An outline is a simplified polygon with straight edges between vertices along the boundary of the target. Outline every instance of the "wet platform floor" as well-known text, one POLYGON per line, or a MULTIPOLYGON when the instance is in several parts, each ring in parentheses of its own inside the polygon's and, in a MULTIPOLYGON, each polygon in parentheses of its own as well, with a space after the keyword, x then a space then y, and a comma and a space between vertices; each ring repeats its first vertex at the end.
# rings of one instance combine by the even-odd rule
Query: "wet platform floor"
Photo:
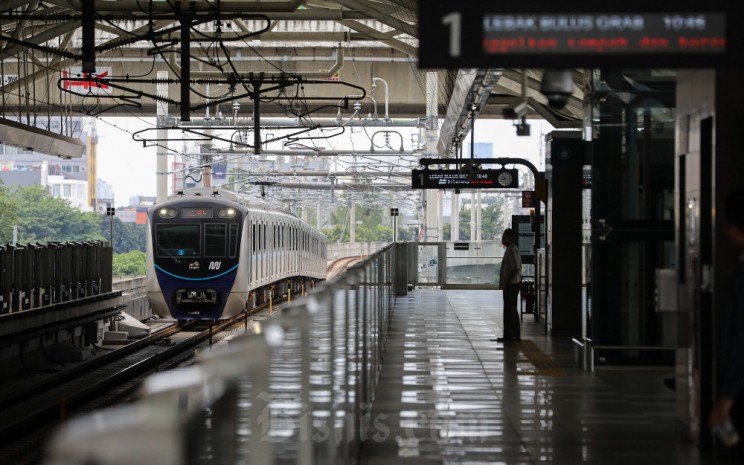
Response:
POLYGON ((369 439, 363 446, 361 464, 459 465, 494 464, 561 464, 592 463, 617 465, 730 463, 702 458, 697 447, 681 438, 676 421, 674 393, 663 385, 663 379, 672 372, 626 371, 607 371, 588 373, 575 366, 569 338, 551 338, 545 334, 544 324, 535 323, 532 315, 525 315, 522 325, 522 341, 504 344, 491 341, 502 334, 502 297, 500 291, 444 291, 436 289, 418 289, 397 300, 372 411, 369 439))

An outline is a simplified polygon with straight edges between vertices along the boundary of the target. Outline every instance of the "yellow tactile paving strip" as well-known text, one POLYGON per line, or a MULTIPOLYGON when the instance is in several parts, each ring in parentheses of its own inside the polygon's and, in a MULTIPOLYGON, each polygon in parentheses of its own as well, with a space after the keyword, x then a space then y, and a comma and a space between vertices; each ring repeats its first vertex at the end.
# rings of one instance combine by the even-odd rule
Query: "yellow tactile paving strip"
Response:
POLYGON ((535 375, 542 376, 565 377, 567 373, 555 364, 551 357, 544 352, 532 341, 524 339, 520 341, 510 343, 510 347, 504 350, 517 350, 525 356, 527 360, 534 368, 528 369, 518 368, 517 375, 535 375))

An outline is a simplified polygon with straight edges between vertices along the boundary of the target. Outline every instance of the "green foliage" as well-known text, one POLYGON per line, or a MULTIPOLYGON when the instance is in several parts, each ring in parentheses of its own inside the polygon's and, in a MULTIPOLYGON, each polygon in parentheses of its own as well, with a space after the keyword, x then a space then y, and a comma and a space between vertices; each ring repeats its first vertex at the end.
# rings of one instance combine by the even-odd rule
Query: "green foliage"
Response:
POLYGON ((481 238, 484 240, 500 240, 503 233, 502 215, 503 201, 488 206, 483 209, 481 217, 482 221, 482 227, 481 238))
MULTIPOLYGON (((67 200, 55 198, 42 186, 29 186, 10 189, 0 185, 0 243, 6 243, 12 240, 13 225, 18 225, 18 243, 34 242, 104 240, 108 241, 110 234, 110 218, 94 212, 83 212, 71 206, 67 200)), ((120 253, 136 250, 145 252, 146 226, 120 222, 119 218, 114 218, 114 251, 120 253)))
POLYGON ((410 227, 401 226, 399 219, 398 228, 398 241, 413 241, 414 237, 415 237, 414 233, 414 229, 410 227))
POLYGON ((468 206, 463 206, 459 212, 459 236, 460 240, 470 240, 471 232, 471 208, 468 206))
POLYGON ((16 202, 10 190, 1 185, 0 186, 0 244, 11 242, 12 238, 13 226, 18 222, 17 207, 16 202))
MULTIPOLYGON (((146 225, 139 225, 132 223, 125 223, 113 216, 113 244, 115 253, 125 253, 130 251, 137 250, 144 252, 146 245, 146 225)), ((111 234, 111 221, 112 217, 100 216, 99 230, 102 236, 108 241, 111 234)))
MULTIPOLYGON (((481 211, 481 240, 499 240, 503 232, 502 218, 503 202, 503 197, 485 197, 484 199, 489 199, 489 204, 481 211)), ((459 212, 459 240, 470 240, 471 222, 471 210, 470 205, 464 205, 459 212)), ((451 224, 445 224, 443 230, 443 240, 452 240, 451 228, 451 224)))
POLYGON ((113 259, 113 276, 142 276, 146 274, 146 256, 144 252, 137 250, 133 250, 123 254, 114 254, 113 259))
POLYGON ((99 231, 100 214, 92 212, 84 213, 70 205, 68 201, 60 198, 55 198, 42 186, 15 187, 10 196, 15 206, 19 235, 19 242, 81 241, 88 240, 104 240, 99 231))
MULTIPOLYGON (((356 221, 361 221, 361 224, 356 225, 355 241, 362 242, 393 241, 393 228, 388 223, 390 218, 383 215, 382 211, 373 209, 367 207, 356 205, 356 221)), ((331 226, 322 230, 327 237, 329 243, 350 241, 350 230, 349 226, 350 218, 350 212, 348 207, 340 207, 330 215, 330 222, 331 226)))

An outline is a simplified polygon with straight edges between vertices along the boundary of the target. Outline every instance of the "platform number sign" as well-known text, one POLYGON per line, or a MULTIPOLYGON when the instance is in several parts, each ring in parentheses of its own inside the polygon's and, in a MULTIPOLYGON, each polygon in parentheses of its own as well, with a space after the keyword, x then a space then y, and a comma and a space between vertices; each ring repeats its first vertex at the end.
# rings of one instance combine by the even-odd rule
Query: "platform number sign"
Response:
POLYGON ((459 0, 455 2, 427 2, 418 11, 418 64, 421 69, 512 67, 571 67, 600 68, 622 62, 627 67, 718 68, 741 68, 744 64, 744 29, 739 26, 744 13, 744 1, 708 0, 701 2, 670 0, 625 0, 619 5, 615 2, 587 2, 583 0, 564 0, 547 8, 543 2, 492 2, 481 0, 459 0))
POLYGON ((461 53, 461 42, 462 20, 462 14, 459 12, 453 12, 442 17, 442 24, 449 27, 449 55, 452 57, 459 57, 461 53))

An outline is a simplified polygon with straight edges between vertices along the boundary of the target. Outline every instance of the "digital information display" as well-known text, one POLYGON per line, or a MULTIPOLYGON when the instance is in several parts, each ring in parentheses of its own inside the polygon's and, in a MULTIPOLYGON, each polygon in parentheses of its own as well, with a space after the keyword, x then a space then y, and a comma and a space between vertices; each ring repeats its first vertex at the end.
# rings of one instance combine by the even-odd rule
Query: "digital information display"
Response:
POLYGON ((213 218, 213 208, 181 208, 181 218, 213 218))
POLYGON ((449 189, 518 188, 518 169, 499 169, 493 170, 485 169, 474 173, 462 172, 458 170, 444 170, 425 169, 421 170, 412 170, 412 188, 417 189, 449 189))
POLYGON ((483 50, 486 55, 559 53, 564 54, 671 54, 707 53, 722 54, 726 49, 726 26, 725 15, 721 13, 686 13, 682 14, 551 14, 547 15, 525 14, 487 14, 483 19, 483 50))
POLYGON ((426 8, 419 8, 419 66, 424 68, 509 67, 579 67, 594 68, 606 66, 639 67, 722 67, 737 68, 744 65, 744 30, 739 23, 744 14, 744 1, 709 0, 705 2, 687 2, 664 0, 645 1, 627 0, 620 3, 590 2, 574 0, 564 0, 548 8, 543 5, 514 2, 499 3, 476 0, 461 0, 457 2, 426 2, 426 8))

